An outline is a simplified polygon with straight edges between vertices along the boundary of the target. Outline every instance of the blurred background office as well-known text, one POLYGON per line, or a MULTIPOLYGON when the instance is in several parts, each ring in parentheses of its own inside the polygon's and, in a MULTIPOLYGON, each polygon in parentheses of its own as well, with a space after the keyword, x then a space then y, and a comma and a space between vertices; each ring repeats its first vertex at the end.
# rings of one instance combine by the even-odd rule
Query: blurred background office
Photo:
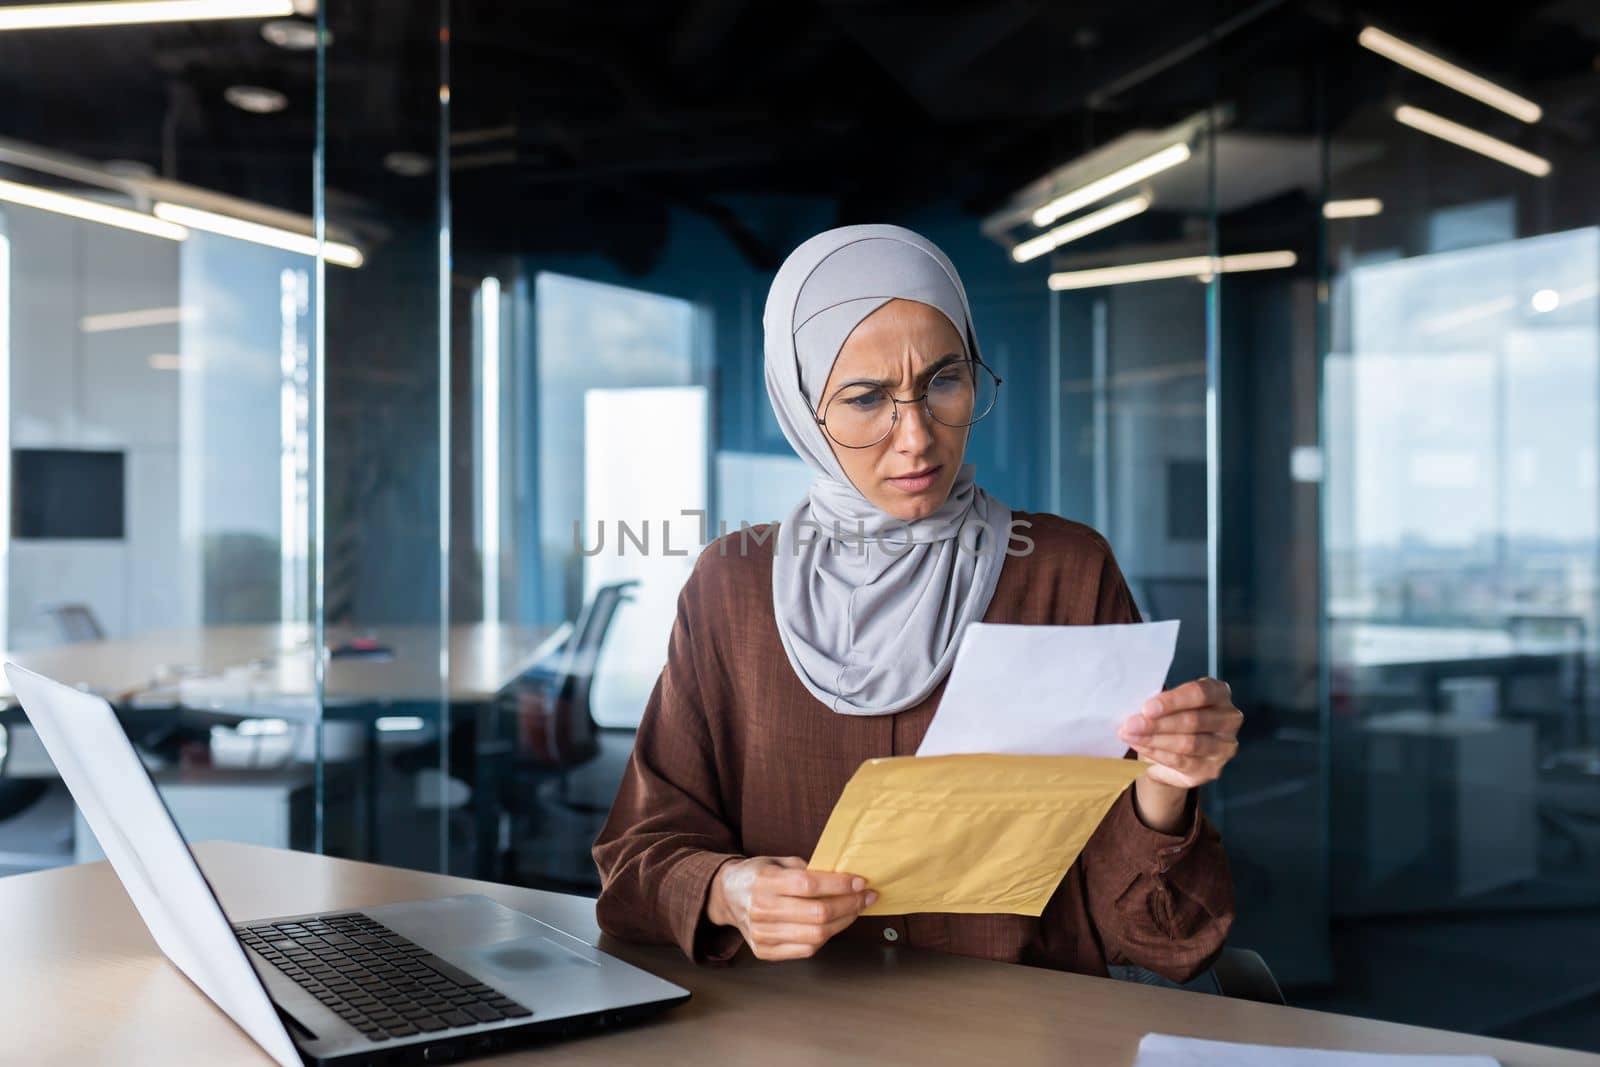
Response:
MULTIPOLYGON (((1146 617, 1183 620, 1173 678, 1224 676, 1249 716, 1241 756, 1205 801, 1230 845, 1241 907, 1234 942, 1261 951, 1298 1005, 1600 1051, 1600 733, 1595 674, 1600 605, 1600 4, 1587 0, 1444 8, 1288 0, 1194 4, 811 2, 559 3, 210 0, 143 24, 111 5, 0 3, 0 569, 0 644, 11 657, 110 697, 185 831, 566 889, 594 888, 588 853, 664 655, 677 592, 709 535, 782 516, 809 482, 769 412, 761 375, 761 307, 772 272, 796 242, 836 223, 892 220, 940 242, 963 272, 988 358, 1007 385, 969 447, 986 486, 1014 507, 1061 512, 1107 534, 1146 617)), ((99 856, 16 708, 1 712, 0 869, 10 874, 99 856)))

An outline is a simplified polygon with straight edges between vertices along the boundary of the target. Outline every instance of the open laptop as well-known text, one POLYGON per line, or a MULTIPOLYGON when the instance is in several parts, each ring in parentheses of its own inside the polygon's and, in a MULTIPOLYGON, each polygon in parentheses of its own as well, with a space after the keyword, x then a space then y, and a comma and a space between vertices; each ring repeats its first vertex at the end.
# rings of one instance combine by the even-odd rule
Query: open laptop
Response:
POLYGON ((474 894, 232 925, 107 702, 6 662, 4 672, 44 746, 161 951, 282 1067, 317 1065, 429 1063, 497 1050, 548 1035, 580 1033, 637 1019, 689 998, 688 991, 627 964, 546 923, 474 894))

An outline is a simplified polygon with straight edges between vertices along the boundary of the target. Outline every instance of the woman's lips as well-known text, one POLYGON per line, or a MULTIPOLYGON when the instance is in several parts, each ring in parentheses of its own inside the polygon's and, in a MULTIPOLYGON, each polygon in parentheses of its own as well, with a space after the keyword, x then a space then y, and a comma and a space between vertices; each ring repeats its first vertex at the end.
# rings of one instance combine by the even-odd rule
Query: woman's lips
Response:
POLYGON ((887 479, 888 483, 896 488, 909 493, 915 493, 924 491, 932 485, 943 465, 931 467, 913 476, 894 477, 887 479))

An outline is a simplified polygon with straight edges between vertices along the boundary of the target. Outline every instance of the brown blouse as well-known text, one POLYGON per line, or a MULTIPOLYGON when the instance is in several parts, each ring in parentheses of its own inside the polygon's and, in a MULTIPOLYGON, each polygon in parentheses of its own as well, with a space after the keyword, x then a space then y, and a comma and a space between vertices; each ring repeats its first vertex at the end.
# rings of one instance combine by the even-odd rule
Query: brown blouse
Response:
MULTIPOLYGON (((938 705, 945 683, 911 710, 866 718, 835 713, 813 697, 791 669, 776 628, 771 587, 773 538, 760 526, 720 537, 704 549, 680 595, 664 668, 648 701, 622 785, 593 850, 603 883, 596 916, 603 931, 625 940, 676 944, 697 962, 727 962, 744 944, 736 928, 715 926, 703 917, 711 878, 725 859, 759 855, 809 857, 848 778, 866 759, 914 753, 938 705)), ((1180 836, 1146 828, 1135 812, 1131 786, 1110 811, 1039 916, 922 914, 861 917, 841 935, 1105 976, 1108 964, 1138 964, 1178 982, 1207 968, 1223 944, 1233 917, 1232 883, 1219 835, 1190 801, 1190 827, 1180 836)), ((1013 518, 1031 523, 1012 536, 1014 550, 1033 539, 1031 554, 1008 556, 983 621, 1034 625, 1138 622, 1137 610, 1107 543, 1090 528, 1051 514, 1016 512, 1013 518)))

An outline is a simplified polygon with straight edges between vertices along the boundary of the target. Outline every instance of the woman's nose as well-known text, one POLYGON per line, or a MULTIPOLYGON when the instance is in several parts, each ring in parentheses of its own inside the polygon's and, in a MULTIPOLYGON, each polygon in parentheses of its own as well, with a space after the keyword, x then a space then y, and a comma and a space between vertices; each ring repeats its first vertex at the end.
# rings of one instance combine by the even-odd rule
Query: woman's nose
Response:
POLYGON ((895 428, 895 440, 900 449, 906 451, 919 451, 925 448, 931 438, 931 430, 928 413, 921 401, 913 403, 903 403, 898 405, 898 416, 895 428))

